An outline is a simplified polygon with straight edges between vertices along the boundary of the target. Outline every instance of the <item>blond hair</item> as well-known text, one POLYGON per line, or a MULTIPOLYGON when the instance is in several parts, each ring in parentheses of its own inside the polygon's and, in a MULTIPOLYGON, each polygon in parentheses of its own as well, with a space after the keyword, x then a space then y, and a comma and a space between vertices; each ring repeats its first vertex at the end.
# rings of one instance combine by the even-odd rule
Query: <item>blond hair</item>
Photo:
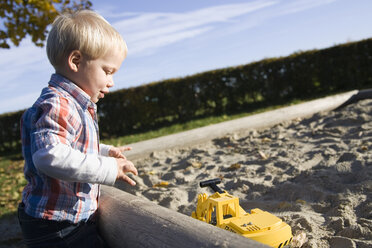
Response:
POLYGON ((107 54, 108 50, 115 49, 119 52, 123 52, 125 58, 127 51, 127 46, 121 35, 99 14, 93 11, 87 10, 82 10, 72 13, 66 13, 58 16, 54 21, 52 25, 52 28, 48 36, 47 44, 46 48, 48 57, 51 64, 56 68, 62 66, 68 55, 74 50, 79 50, 82 54, 90 59, 96 59, 107 54))

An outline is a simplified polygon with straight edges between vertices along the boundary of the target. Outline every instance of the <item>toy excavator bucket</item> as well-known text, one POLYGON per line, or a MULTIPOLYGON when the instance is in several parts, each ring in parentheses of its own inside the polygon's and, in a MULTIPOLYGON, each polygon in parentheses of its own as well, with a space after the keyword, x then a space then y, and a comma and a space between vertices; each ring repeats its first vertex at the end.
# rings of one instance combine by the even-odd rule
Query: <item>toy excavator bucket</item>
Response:
POLYGON ((200 182, 200 187, 208 187, 208 186, 215 192, 221 193, 219 194, 225 193, 222 189, 217 186, 217 184, 221 183, 221 179, 219 178, 214 178, 216 179, 212 179, 200 182))

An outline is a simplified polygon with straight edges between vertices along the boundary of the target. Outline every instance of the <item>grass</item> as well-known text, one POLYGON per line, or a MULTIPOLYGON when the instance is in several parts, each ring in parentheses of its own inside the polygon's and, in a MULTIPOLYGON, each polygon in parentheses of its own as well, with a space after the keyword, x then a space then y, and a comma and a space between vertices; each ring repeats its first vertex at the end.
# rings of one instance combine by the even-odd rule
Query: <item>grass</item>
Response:
POLYGON ((167 135, 185 131, 214 124, 222 122, 240 118, 251 115, 268 111, 280 108, 286 106, 296 104, 302 101, 295 100, 288 104, 284 105, 278 105, 267 107, 261 108, 250 112, 246 112, 228 115, 224 115, 207 117, 188 121, 189 122, 175 124, 165 127, 141 133, 128 135, 120 137, 109 139, 105 139, 101 140, 102 143, 109 144, 116 146, 120 146, 128 144, 135 143, 141 141, 155 138, 167 135))
POLYGON ((21 194, 24 186, 26 185, 26 181, 23 174, 23 162, 22 158, 20 154, 14 155, 0 156, 0 186, 1 184, 0 193, 0 217, 15 213, 19 202, 21 198, 21 194))
MULTIPOLYGON (((23 173, 23 159, 20 153, 18 154, 9 154, 0 156, 0 220, 10 215, 15 215, 17 208, 17 206, 21 199, 21 195, 23 188, 26 184, 23 173)), ((251 112, 247 112, 229 115, 225 115, 202 118, 203 119, 192 120, 185 123, 177 124, 142 133, 136 134, 110 139, 102 140, 102 143, 115 145, 116 146, 124 145, 150 139, 188 130, 235 119, 283 107, 285 105, 278 105, 270 107, 262 108, 251 112)), ((289 105, 297 103, 300 101, 293 101, 289 105)))

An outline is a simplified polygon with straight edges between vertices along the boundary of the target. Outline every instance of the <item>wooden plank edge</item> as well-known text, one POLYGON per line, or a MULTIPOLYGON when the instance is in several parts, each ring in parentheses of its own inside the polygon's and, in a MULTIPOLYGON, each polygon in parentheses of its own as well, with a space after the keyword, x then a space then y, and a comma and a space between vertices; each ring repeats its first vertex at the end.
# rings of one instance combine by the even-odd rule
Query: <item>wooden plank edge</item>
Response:
POLYGON ((185 147, 204 142, 236 132, 251 130, 261 128, 269 127, 284 121, 288 121, 293 119, 306 117, 319 112, 335 109, 342 105, 355 95, 358 95, 358 90, 351 91, 322 98, 266 112, 233 120, 198 128, 191 130, 135 143, 129 144, 133 149, 125 153, 126 157, 131 160, 137 159, 144 156, 147 156, 153 152, 177 148, 185 147))
POLYGON ((101 191, 99 214, 99 228, 100 232, 111 248, 122 247, 205 247, 253 247, 262 248, 267 246, 239 235, 227 231, 158 205, 146 199, 138 197, 120 190, 116 188, 107 186, 102 186, 101 191))

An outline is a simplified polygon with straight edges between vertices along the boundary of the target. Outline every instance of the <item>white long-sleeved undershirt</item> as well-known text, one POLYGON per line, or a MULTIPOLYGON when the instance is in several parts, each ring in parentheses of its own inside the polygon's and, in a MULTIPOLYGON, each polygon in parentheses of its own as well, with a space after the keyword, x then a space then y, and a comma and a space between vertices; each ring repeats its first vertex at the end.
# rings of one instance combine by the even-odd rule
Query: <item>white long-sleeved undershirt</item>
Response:
POLYGON ((32 158, 36 169, 51 177, 62 180, 71 182, 94 183, 109 185, 114 185, 118 173, 116 160, 112 157, 108 157, 109 150, 111 146, 100 144, 100 154, 85 154, 66 145, 59 143, 61 144, 51 145, 35 152, 32 158))

